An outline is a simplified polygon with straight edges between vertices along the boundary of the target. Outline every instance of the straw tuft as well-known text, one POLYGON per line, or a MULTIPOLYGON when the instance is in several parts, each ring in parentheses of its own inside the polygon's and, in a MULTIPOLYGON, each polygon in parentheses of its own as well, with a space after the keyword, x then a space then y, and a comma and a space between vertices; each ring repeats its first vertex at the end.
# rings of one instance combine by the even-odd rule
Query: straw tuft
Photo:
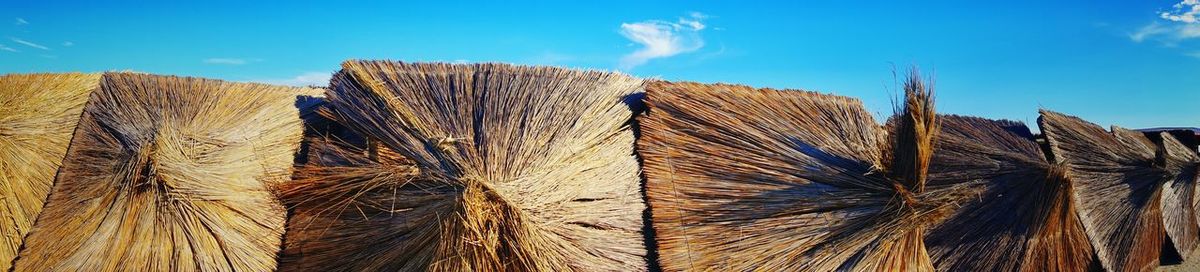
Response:
POLYGON ((286 213, 268 187, 290 180, 291 166, 303 130, 296 104, 298 96, 315 94, 315 90, 190 78, 123 73, 105 73, 98 90, 89 100, 48 201, 15 264, 15 271, 112 271, 121 270, 162 271, 175 270, 274 271, 286 213))

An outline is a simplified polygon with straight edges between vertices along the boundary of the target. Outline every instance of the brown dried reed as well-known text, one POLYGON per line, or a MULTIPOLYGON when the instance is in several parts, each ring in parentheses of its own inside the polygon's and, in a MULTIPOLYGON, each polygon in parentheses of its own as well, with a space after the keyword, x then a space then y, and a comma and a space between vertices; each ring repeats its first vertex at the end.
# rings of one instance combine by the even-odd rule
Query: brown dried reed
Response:
POLYGON ((15 271, 274 271, 286 214, 269 187, 289 180, 294 155, 300 142, 303 127, 295 104, 299 95, 314 95, 316 90, 192 78, 123 73, 105 73, 99 90, 89 100, 48 201, 15 264, 15 271))

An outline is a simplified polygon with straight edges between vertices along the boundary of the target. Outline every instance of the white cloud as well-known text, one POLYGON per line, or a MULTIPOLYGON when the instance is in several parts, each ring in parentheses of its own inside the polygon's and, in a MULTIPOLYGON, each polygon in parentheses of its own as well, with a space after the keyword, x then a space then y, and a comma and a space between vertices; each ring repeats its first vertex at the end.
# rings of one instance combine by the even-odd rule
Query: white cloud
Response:
POLYGON ((62 46, 66 47, 70 47, 74 45, 74 43, 70 41, 66 41, 62 43, 62 46))
POLYGON ((12 52, 19 52, 19 51, 13 48, 6 46, 2 44, 0 44, 0 50, 12 52))
POLYGON ((333 74, 326 72, 307 72, 291 78, 281 79, 269 79, 249 80, 249 82, 254 82, 278 85, 299 86, 327 86, 333 74))
POLYGON ((31 42, 16 38, 14 38, 10 37, 10 40, 17 43, 31 47, 43 50, 51 50, 51 49, 45 46, 31 42))
POLYGON ((1198 23, 1197 16, 1200 15, 1200 0, 1185 0, 1172 6, 1173 9, 1169 11, 1160 12, 1160 17, 1166 20, 1191 24, 1198 23))
POLYGON ((1150 39, 1158 41, 1169 47, 1178 46, 1181 41, 1198 38, 1200 37, 1200 0, 1184 0, 1173 5, 1169 11, 1163 11, 1158 14, 1162 21, 1156 21, 1142 27, 1136 31, 1129 34, 1129 38, 1135 42, 1141 42, 1150 39))
POLYGON ((1200 51, 1194 51, 1196 52, 1185 53, 1185 55, 1199 59, 1200 59, 1200 51))
POLYGON ((15 25, 24 25, 29 24, 29 22, 22 18, 16 18, 15 21, 15 25))
POLYGON ((248 61, 244 59, 236 58, 209 58, 201 61, 206 64, 211 64, 232 65, 242 65, 248 63, 248 61))
POLYGON ((631 23, 622 23, 620 34, 635 43, 641 45, 639 49, 622 57, 619 64, 621 69, 628 70, 643 64, 652 59, 669 57, 698 50, 704 46, 704 42, 698 33, 708 27, 701 21, 709 17, 699 12, 691 12, 687 18, 680 18, 675 22, 653 20, 631 23))

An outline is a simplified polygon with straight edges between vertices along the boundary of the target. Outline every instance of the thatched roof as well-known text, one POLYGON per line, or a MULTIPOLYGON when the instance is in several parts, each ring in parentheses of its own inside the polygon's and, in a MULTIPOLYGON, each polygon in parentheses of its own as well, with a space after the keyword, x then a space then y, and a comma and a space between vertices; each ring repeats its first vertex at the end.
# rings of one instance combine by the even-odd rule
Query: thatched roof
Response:
POLYGON ((926 190, 925 175, 938 128, 930 90, 915 78, 906 85, 906 94, 894 134, 886 135, 856 99, 803 91, 759 89, 736 85, 656 82, 647 88, 648 115, 640 118, 642 137, 639 141, 662 268, 667 271, 704 270, 734 271, 753 270, 779 271, 884 270, 933 270, 922 239, 927 225, 939 221, 956 203, 973 196, 961 186, 937 191, 926 190))
POLYGON ((1068 167, 1068 176, 1073 182, 1076 205, 1088 236, 1103 267, 1110 271, 1142 271, 1157 267, 1164 237, 1163 213, 1161 203, 1164 184, 1174 177, 1156 165, 1155 145, 1140 133, 1113 126, 1111 133, 1096 125, 1077 118, 1050 111, 1042 110, 1039 124, 1050 145, 1055 161, 1063 163, 1068 167))
POLYGON ((109 72, 101 81, 101 87, 88 102, 48 202, 15 263, 17 271, 207 270, 274 271, 286 213, 269 188, 290 179, 292 162, 303 130, 296 103, 299 96, 318 94, 312 89, 226 82, 206 79, 109 72))
POLYGON ((931 165, 928 185, 931 189, 964 185, 985 189, 978 198, 964 203, 944 222, 931 229, 927 234, 926 242, 935 267, 940 271, 1087 271, 1098 263, 1094 262, 1092 250, 1076 211, 1071 189, 1071 181, 1065 175, 1066 169, 1050 164, 1025 125, 1018 122, 959 116, 940 116, 942 128, 931 165))
POLYGON ((12 74, 0 76, 0 184, 0 217, 0 270, 7 271, 16 255, 24 237, 43 208, 43 203, 50 190, 55 175, 66 151, 77 122, 89 95, 99 84, 100 74, 12 74))
POLYGON ((627 124, 632 114, 622 99, 641 89, 642 81, 621 74, 498 64, 414 64, 384 61, 348 61, 330 83, 329 101, 338 122, 379 143, 379 154, 393 152, 405 160, 390 160, 380 154, 377 160, 357 160, 342 168, 307 169, 301 182, 310 188, 291 187, 285 195, 295 214, 284 258, 284 267, 300 269, 487 271, 647 270, 641 229, 644 206, 639 189, 638 165, 633 153, 633 134, 627 124))

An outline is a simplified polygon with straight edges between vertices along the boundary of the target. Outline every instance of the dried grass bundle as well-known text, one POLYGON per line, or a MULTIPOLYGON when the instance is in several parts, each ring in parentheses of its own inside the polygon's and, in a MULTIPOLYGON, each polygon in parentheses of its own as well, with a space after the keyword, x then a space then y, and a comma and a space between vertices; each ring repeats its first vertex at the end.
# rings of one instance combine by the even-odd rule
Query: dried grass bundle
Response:
MULTIPOLYGON (((1113 126, 1111 133, 1096 125, 1077 118, 1050 111, 1042 110, 1039 124, 1046 137, 1056 161, 1066 164, 1068 176, 1075 186, 1073 192, 1078 210, 1089 239, 1103 267, 1109 271, 1147 271, 1158 267, 1164 236, 1162 196, 1165 184, 1174 178, 1161 165, 1156 156, 1156 146, 1140 133, 1113 126)), ((1174 232, 1178 229, 1168 228, 1166 232, 1174 232)))
POLYGON ((931 189, 965 185, 977 188, 984 188, 978 199, 966 202, 945 221, 930 230, 926 240, 934 265, 940 271, 1085 271, 1098 268, 1083 226, 1078 217, 1071 191, 1072 185, 1062 165, 1050 165, 1026 125, 1017 122, 960 116, 940 116, 942 132, 939 136, 929 175, 928 185, 931 189))
POLYGON ((13 74, 0 76, 0 185, 0 225, 0 270, 7 271, 16 255, 23 238, 30 229, 42 208, 69 143, 89 94, 99 85, 100 74, 13 74))
POLYGON ((122 73, 104 74, 100 88, 88 102, 45 209, 38 220, 15 264, 16 271, 173 271, 177 270, 274 271, 286 213, 268 187, 289 180, 291 166, 303 129, 296 104, 298 95, 312 95, 317 90, 190 78, 122 73))
POLYGON ((646 271, 641 215, 645 208, 639 190, 638 162, 633 154, 633 134, 627 124, 632 113, 622 99, 641 89, 643 81, 620 74, 497 64, 452 65, 448 64, 416 64, 382 61, 348 61, 333 79, 329 97, 335 119, 377 143, 378 149, 368 143, 367 160, 361 158, 362 151, 331 146, 335 153, 346 153, 347 166, 304 167, 298 175, 300 181, 285 188, 284 199, 294 210, 283 260, 283 269, 313 270, 552 271, 604 270, 621 271, 646 271))
POLYGON ((758 89, 736 85, 655 82, 646 89, 649 114, 639 119, 642 135, 638 145, 644 161, 647 195, 652 212, 662 268, 667 271, 703 270, 734 271, 762 270, 767 271, 929 271, 933 269, 922 240, 926 227, 948 214, 955 204, 973 196, 964 187, 926 188, 925 178, 938 128, 930 90, 915 76, 905 86, 906 98, 898 112, 894 134, 885 134, 856 99, 801 91, 758 89))

